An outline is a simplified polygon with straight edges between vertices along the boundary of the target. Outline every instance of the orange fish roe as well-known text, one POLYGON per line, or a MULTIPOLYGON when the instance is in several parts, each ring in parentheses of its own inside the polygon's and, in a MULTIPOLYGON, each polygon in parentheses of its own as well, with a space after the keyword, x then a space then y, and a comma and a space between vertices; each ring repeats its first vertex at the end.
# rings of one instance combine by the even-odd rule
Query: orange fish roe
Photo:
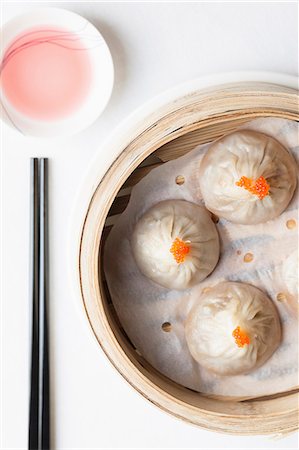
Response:
POLYGON ((234 330, 232 334, 238 347, 244 347, 247 343, 247 346, 250 342, 249 336, 243 331, 241 330, 239 326, 237 326, 234 330))
POLYGON ((266 179, 262 176, 261 176, 255 181, 252 180, 252 179, 245 176, 242 176, 239 181, 235 183, 237 186, 242 187, 249 191, 251 193, 258 196, 259 199, 262 199, 269 194, 270 185, 267 183, 266 179))
POLYGON ((186 255, 190 252, 190 245, 179 238, 177 237, 174 241, 170 249, 170 251, 173 255, 174 258, 178 264, 183 263, 185 260, 186 255))

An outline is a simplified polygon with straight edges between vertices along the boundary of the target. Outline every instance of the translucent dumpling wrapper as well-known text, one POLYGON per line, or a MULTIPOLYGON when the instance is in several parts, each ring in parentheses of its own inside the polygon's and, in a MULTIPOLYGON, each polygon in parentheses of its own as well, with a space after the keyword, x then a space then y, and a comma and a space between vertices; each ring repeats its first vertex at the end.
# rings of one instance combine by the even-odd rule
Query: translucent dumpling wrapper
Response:
POLYGON ((201 191, 206 207, 215 214, 232 222, 243 224, 255 224, 265 222, 278 216, 284 211, 293 196, 297 181, 296 164, 293 157, 283 145, 272 137, 259 132, 248 130, 241 130, 222 137, 211 145, 201 162, 199 172, 199 181, 201 191))
POLYGON ((278 313, 272 301, 260 290, 250 284, 231 282, 222 282, 200 296, 188 316, 185 327, 186 338, 189 349, 195 360, 205 368, 217 374, 224 375, 234 375, 248 373, 262 365, 276 350, 281 340, 281 328, 278 313))
POLYGON ((206 209, 193 203, 181 200, 170 200, 158 203, 148 210, 137 223, 132 236, 131 245, 136 262, 141 272, 151 280, 169 289, 186 289, 191 287, 203 280, 212 272, 219 258, 219 240, 216 227, 206 209))

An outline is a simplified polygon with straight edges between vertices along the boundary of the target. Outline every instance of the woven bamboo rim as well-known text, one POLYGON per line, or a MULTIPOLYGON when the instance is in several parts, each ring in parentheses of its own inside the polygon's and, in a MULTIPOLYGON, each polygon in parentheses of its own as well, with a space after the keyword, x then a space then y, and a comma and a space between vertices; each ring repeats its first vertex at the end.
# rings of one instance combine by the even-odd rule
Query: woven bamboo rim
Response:
MULTIPOLYGON (((230 84, 194 92, 165 105, 153 114, 130 135, 129 142, 120 150, 120 154, 100 181, 91 198, 82 229, 79 253, 79 273, 82 297, 87 316, 94 333, 100 345, 113 365, 132 386, 146 398, 163 410, 179 418, 206 429, 224 433, 239 434, 285 434, 298 429, 298 391, 293 391, 247 401, 226 401, 209 398, 177 384, 160 374, 146 362, 130 342, 122 329, 113 308, 103 274, 102 260, 103 236, 113 221, 113 206, 119 198, 119 192, 124 185, 133 184, 141 178, 139 164, 153 154, 162 162, 177 157, 193 148, 198 143, 210 141, 236 128, 247 121, 259 117, 276 117, 298 120, 298 100, 297 91, 286 87, 265 83, 244 83, 230 84)), ((151 168, 143 168, 144 175, 151 168)))

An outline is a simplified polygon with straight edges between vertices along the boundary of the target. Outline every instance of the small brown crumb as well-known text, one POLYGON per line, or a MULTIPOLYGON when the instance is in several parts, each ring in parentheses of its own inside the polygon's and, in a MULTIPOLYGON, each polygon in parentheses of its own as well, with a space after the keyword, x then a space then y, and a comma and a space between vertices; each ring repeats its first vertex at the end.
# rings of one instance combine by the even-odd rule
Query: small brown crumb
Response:
POLYGON ((288 229, 294 229, 296 226, 296 220, 292 219, 288 219, 290 220, 287 220, 286 225, 288 229))
POLYGON ((281 302, 285 302, 287 299, 285 294, 283 293, 278 293, 276 297, 277 301, 281 302))
POLYGON ((184 176, 180 175, 178 175, 175 180, 175 181, 177 185, 181 185, 184 184, 185 180, 184 176))
POLYGON ((241 253, 241 250, 237 250, 237 253, 236 251, 237 255, 241 255, 242 251, 241 253))
POLYGON ((254 259, 254 255, 251 253, 246 253, 244 256, 243 260, 247 263, 252 261, 254 259))
POLYGON ((172 327, 170 322, 164 322, 161 327, 164 332, 170 332, 172 327))

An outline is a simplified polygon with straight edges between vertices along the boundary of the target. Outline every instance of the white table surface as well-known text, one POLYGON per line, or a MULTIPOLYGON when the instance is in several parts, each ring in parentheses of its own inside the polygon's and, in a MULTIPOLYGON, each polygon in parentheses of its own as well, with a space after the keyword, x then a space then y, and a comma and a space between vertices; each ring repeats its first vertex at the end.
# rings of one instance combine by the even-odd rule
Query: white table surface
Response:
MULTIPOLYGON (((145 400, 128 385, 110 364, 100 349, 80 308, 80 298, 74 286, 73 267, 70 263, 69 243, 76 197, 92 160, 105 140, 128 114, 155 95, 177 84, 196 77, 224 71, 249 70, 283 72, 297 76, 298 52, 296 39, 298 30, 297 5, 291 2, 235 3, 106 3, 94 2, 28 3, 4 2, 2 6, 2 23, 28 8, 42 5, 60 6, 82 14, 99 28, 110 47, 115 65, 116 79, 112 98, 106 110, 93 126, 75 137, 49 140, 21 136, 5 125, 2 126, 2 277, 1 326, 2 337, 1 360, 1 449, 25 449, 27 444, 29 377, 28 361, 29 349, 29 267, 29 156, 50 156, 50 231, 51 247, 50 264, 51 370, 52 446, 58 449, 127 449, 163 448, 242 449, 283 448, 294 449, 298 447, 298 435, 294 434, 280 439, 259 436, 241 437, 222 435, 205 431, 179 421, 163 412, 145 400)), ((100 170, 104 172, 115 155, 103 153, 100 170)))

